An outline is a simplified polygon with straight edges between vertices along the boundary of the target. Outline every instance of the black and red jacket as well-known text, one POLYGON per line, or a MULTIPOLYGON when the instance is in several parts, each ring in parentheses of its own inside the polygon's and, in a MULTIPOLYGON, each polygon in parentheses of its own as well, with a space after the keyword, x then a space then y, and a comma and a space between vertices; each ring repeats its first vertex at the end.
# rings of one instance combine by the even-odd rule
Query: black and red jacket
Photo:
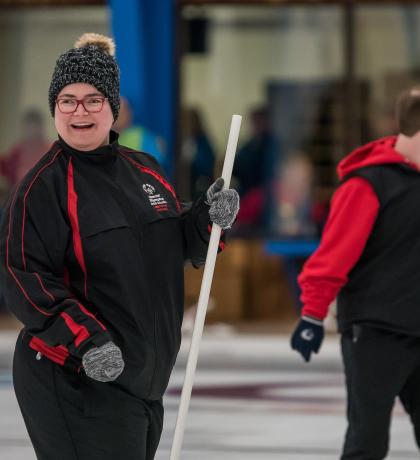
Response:
POLYGON ((354 151, 339 164, 338 172, 341 183, 333 197, 329 217, 322 236, 319 248, 307 261, 298 279, 302 290, 303 314, 321 319, 325 317, 330 304, 338 295, 338 315, 340 330, 344 330, 354 322, 363 322, 409 334, 420 335, 420 316, 417 312, 420 299, 420 274, 416 252, 420 250, 420 216, 416 211, 420 196, 420 170, 394 148, 396 137, 388 137, 368 144, 354 151))
POLYGON ((208 206, 201 199, 188 208, 180 203, 171 184, 167 182, 159 166, 151 156, 118 145, 115 133, 111 132, 112 143, 90 152, 82 152, 72 149, 60 139, 22 181, 10 198, 1 226, 1 269, 2 287, 8 307, 24 325, 26 339, 31 347, 59 365, 80 369, 83 353, 112 339, 121 348, 126 365, 123 373, 115 382, 134 395, 148 399, 159 399, 165 390, 179 349, 183 306, 183 271, 185 260, 191 260, 196 267, 205 261, 209 237, 208 206))

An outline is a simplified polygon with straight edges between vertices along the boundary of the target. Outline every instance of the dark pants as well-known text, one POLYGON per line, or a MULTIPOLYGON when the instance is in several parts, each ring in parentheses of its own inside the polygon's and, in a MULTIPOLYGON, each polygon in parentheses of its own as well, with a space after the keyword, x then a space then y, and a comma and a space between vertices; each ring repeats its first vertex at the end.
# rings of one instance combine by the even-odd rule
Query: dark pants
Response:
POLYGON ((356 326, 351 334, 342 336, 342 351, 345 369, 348 400, 347 410, 348 426, 341 460, 379 460, 385 458, 388 450, 391 415, 395 400, 398 395, 411 419, 417 444, 420 448, 420 339, 388 332, 381 330, 356 326))
POLYGON ((14 354, 13 375, 15 392, 30 437, 38 459, 43 460, 114 460, 120 458, 127 460, 153 460, 159 442, 163 423, 163 409, 161 401, 144 401, 124 392, 114 384, 96 382, 83 375, 78 375, 53 363, 46 358, 36 359, 37 352, 33 351, 19 336, 14 354))

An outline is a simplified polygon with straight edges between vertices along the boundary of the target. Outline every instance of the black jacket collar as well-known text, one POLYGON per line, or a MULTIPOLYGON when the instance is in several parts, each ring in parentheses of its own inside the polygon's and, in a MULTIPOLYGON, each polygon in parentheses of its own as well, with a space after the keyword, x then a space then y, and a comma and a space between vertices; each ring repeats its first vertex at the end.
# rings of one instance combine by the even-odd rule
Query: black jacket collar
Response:
POLYGON ((102 146, 90 151, 84 151, 78 150, 74 148, 69 145, 58 135, 58 141, 59 145, 63 148, 63 150, 71 155, 86 161, 98 163, 107 163, 111 161, 115 161, 118 151, 119 146, 118 141, 119 134, 111 129, 110 134, 110 143, 106 145, 102 146))

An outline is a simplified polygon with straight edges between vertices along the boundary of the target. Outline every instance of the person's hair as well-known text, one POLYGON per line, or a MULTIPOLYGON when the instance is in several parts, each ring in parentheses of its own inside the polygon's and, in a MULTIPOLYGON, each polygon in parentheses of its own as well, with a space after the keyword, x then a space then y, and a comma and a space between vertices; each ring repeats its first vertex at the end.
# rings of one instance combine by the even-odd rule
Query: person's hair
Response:
POLYGON ((402 92, 397 99, 396 108, 396 119, 399 132, 404 135, 410 137, 414 136, 420 129, 420 84, 402 92))
POLYGON ((21 120, 23 124, 36 124, 40 126, 44 125, 44 117, 41 111, 38 109, 34 107, 30 107, 24 111, 21 117, 21 120))

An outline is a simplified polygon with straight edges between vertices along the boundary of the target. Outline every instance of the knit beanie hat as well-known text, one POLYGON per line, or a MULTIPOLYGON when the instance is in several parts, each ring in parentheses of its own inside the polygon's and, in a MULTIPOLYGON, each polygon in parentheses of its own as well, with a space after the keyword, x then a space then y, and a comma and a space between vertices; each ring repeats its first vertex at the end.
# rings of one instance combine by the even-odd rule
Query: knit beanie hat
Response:
POLYGON ((92 85, 108 99, 115 121, 118 117, 120 103, 119 86, 119 68, 114 56, 115 54, 115 45, 112 39, 103 35, 92 33, 84 33, 76 42, 73 48, 61 55, 56 62, 49 90, 49 103, 51 114, 54 116, 55 107, 57 96, 65 86, 75 83, 86 83, 92 85))

